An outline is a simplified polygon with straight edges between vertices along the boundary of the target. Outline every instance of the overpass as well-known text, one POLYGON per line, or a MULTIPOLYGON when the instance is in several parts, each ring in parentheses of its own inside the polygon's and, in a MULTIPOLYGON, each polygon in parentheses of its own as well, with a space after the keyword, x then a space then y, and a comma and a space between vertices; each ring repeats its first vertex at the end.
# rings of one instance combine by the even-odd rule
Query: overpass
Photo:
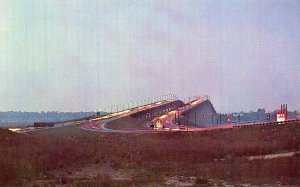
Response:
POLYGON ((194 128, 199 128, 208 127, 213 125, 213 121, 209 121, 209 117, 212 117, 217 118, 217 114, 211 102, 210 101, 208 96, 197 96, 195 99, 187 103, 182 106, 180 106, 174 110, 168 112, 160 116, 153 119, 152 123, 156 129, 176 129, 187 130, 190 126, 190 128, 193 127, 195 131, 196 129, 194 128))
POLYGON ((182 112, 178 119, 178 122, 181 123, 188 123, 188 125, 193 126, 200 126, 202 127, 211 126, 217 122, 218 118, 218 116, 211 102, 207 99, 208 100, 204 100, 200 103, 182 112))
POLYGON ((202 127, 210 126, 209 120, 205 121, 204 120, 194 121, 193 116, 196 114, 199 119, 204 115, 207 116, 217 115, 213 106, 207 96, 194 96, 182 101, 177 99, 175 95, 170 94, 168 95, 128 103, 126 108, 126 104, 115 106, 116 111, 113 111, 113 107, 105 107, 111 112, 102 115, 101 116, 99 110, 96 115, 84 118, 71 120, 69 121, 52 123, 54 124, 50 127, 45 123, 38 123, 36 128, 35 126, 25 129, 21 129, 20 132, 25 132, 53 128, 57 128, 70 125, 81 125, 84 130, 104 132, 159 132, 171 130, 187 130, 191 131, 206 130, 202 127), (129 129, 121 124, 122 128, 120 129, 114 126, 116 120, 126 123, 131 122, 136 124, 140 124, 138 127, 134 125, 134 129, 129 129), (182 128, 185 124, 188 128, 182 128), (153 103, 146 103, 151 101, 153 103), (133 105, 133 108, 129 107, 133 105))
POLYGON ((207 127, 212 126, 209 120, 204 120, 200 117, 213 116, 217 116, 216 112, 208 97, 209 96, 193 96, 195 97, 190 97, 187 104, 180 100, 164 100, 154 103, 142 106, 137 107, 121 112, 112 113, 112 114, 92 119, 88 122, 83 125, 83 129, 88 130, 108 132, 159 132, 169 130, 191 130, 195 131, 199 130, 203 130, 207 127), (121 129, 113 130, 111 125, 110 125, 113 121, 130 117, 136 120, 141 121, 141 124, 147 124, 147 129, 141 127, 134 129, 121 129), (194 121, 195 118, 192 117, 196 116, 199 120, 194 121), (182 126, 187 126, 183 129, 182 126), (106 127, 110 126, 111 128, 106 127))
POLYGON ((131 118, 132 117, 136 119, 145 121, 146 120, 150 120, 156 117, 164 114, 170 111, 175 110, 180 107, 184 106, 184 104, 182 101, 178 100, 174 100, 174 101, 167 102, 165 103, 161 103, 161 105, 155 106, 139 112, 131 114, 131 118))
POLYGON ((37 124, 37 127, 32 126, 16 130, 12 129, 13 130, 20 133, 51 128, 57 128, 72 125, 82 126, 82 129, 91 131, 108 132, 133 133, 137 132, 141 133, 150 132, 183 131, 200 131, 218 129, 222 129, 244 127, 262 125, 267 125, 288 124, 300 121, 298 119, 288 120, 283 123, 265 123, 261 122, 253 123, 240 123, 234 124, 230 123, 225 125, 219 125, 218 120, 218 116, 208 96, 196 96, 188 98, 188 100, 178 100, 176 96, 170 94, 165 96, 153 98, 139 102, 130 102, 134 104, 134 108, 130 108, 130 103, 127 105, 127 109, 122 105, 123 110, 119 111, 120 108, 117 107, 117 111, 113 112, 110 106, 111 112, 102 116, 99 114, 95 116, 89 116, 89 117, 62 122, 55 122, 50 128, 46 122, 45 124, 41 123, 37 124), (129 124, 134 123, 142 125, 127 128, 123 126, 123 122, 129 124), (156 101, 148 104, 147 101, 156 101), (118 122, 118 126, 114 126, 116 125, 115 121, 118 122))

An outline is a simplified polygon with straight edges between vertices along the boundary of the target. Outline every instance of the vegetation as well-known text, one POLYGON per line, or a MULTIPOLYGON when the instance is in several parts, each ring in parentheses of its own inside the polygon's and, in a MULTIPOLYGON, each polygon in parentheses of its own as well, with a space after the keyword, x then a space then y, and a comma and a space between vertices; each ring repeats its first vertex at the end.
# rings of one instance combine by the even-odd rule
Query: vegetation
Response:
POLYGON ((44 185, 65 184, 75 186, 102 186, 159 185, 163 185, 166 178, 175 176, 196 177, 195 185, 206 186, 213 180, 227 181, 229 183, 274 184, 278 182, 282 184, 300 184, 300 160, 299 156, 262 160, 249 161, 246 156, 270 154, 300 150, 300 123, 286 126, 263 126, 199 132, 186 132, 146 134, 131 134, 101 133, 84 131, 77 127, 67 127, 34 132, 26 134, 17 134, 4 129, 0 129, 0 186, 11 185, 23 185, 27 184, 44 185), (94 168, 94 176, 86 168, 94 168), (79 175, 85 171, 85 175, 79 175))

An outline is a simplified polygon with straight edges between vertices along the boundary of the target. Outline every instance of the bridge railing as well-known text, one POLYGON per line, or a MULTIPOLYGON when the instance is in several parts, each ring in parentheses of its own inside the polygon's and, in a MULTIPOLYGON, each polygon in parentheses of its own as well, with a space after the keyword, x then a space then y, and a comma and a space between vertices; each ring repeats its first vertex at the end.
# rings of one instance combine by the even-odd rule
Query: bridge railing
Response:
MULTIPOLYGON (((108 106, 106 107, 101 107, 96 110, 97 111, 97 115, 100 115, 104 113, 106 114, 120 112, 126 110, 143 106, 161 101, 171 100, 178 100, 178 97, 174 94, 168 94, 160 96, 159 96, 143 99, 132 101, 126 103, 108 106)), ((201 95, 196 95, 187 98, 183 100, 185 104, 186 103, 199 99, 204 100, 211 100, 209 96, 207 95, 199 96, 201 95)))
POLYGON ((101 107, 96 110, 98 114, 99 112, 101 116, 101 112, 109 113, 113 113, 122 111, 138 107, 143 106, 161 101, 166 100, 176 100, 179 98, 174 94, 165 94, 167 95, 158 96, 144 99, 136 100, 121 104, 113 105, 105 107, 101 107))
POLYGON ((201 100, 199 99, 203 100, 207 100, 211 101, 211 98, 207 95, 199 96, 201 95, 197 95, 193 96, 183 99, 184 102, 187 103, 191 102, 195 100, 201 100))
POLYGON ((255 123, 243 124, 234 125, 233 128, 238 128, 247 127, 254 126, 269 125, 285 125, 295 123, 299 123, 300 121, 300 119, 291 119, 293 120, 289 120, 280 122, 259 122, 255 123))

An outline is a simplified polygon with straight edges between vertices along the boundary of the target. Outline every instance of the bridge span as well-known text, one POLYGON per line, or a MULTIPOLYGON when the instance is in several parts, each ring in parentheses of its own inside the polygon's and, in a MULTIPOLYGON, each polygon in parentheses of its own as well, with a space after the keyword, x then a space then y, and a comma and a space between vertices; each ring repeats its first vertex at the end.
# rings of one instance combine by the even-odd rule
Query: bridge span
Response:
POLYGON ((208 96, 195 96, 183 101, 177 99, 177 97, 173 95, 166 95, 168 96, 158 98, 165 98, 162 100, 157 100, 157 98, 151 99, 149 99, 156 102, 149 103, 139 106, 138 104, 132 108, 128 108, 123 110, 104 114, 103 116, 98 115, 62 122, 56 122, 50 127, 46 126, 38 127, 29 127, 17 129, 10 129, 13 131, 21 133, 25 133, 31 131, 75 125, 80 126, 85 130, 103 132, 134 133, 149 133, 158 132, 181 131, 201 131, 219 129, 223 129, 245 127, 263 125, 283 125, 300 121, 297 119, 290 119, 283 122, 271 122, 239 123, 228 123, 224 125, 221 125, 221 116, 217 114, 208 96), (138 125, 136 126, 131 125, 129 129, 125 123, 133 123, 138 125), (118 128, 115 128, 116 121, 119 121, 118 128))
POLYGON ((232 128, 232 125, 227 125, 223 126, 213 127, 209 120, 204 120, 200 117, 213 116, 218 116, 208 97, 206 96, 198 96, 185 103, 179 100, 165 100, 131 109, 124 112, 120 112, 98 118, 92 119, 83 125, 83 129, 87 130, 109 132, 151 132, 174 131, 199 131, 220 128, 232 128), (124 118, 129 116, 144 123, 147 128, 142 127, 133 129, 123 129, 114 130, 106 127, 107 125, 118 119, 124 118), (197 116, 199 120, 197 121, 197 116))

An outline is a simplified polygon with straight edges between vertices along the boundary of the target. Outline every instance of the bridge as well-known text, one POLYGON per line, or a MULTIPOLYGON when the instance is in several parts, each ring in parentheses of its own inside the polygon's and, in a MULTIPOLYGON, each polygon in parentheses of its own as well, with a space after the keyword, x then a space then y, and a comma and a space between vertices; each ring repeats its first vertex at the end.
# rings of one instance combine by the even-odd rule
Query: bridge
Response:
POLYGON ((183 100, 185 101, 178 100, 176 96, 172 95, 168 95, 160 98, 164 98, 164 100, 156 100, 156 102, 134 107, 135 108, 128 108, 120 111, 112 112, 103 116, 98 116, 91 119, 83 125, 83 129, 88 130, 96 131, 113 132, 148 132, 173 131, 187 130, 191 131, 204 130, 204 127, 210 127, 213 123, 206 119, 206 117, 216 117, 217 114, 208 96, 193 96, 183 100), (141 122, 140 128, 122 130, 122 129, 115 130, 111 128, 108 128, 113 121, 129 117, 133 119, 141 122))
POLYGON ((40 130, 50 128, 57 128, 72 125, 82 126, 82 129, 91 131, 108 132, 133 133, 137 132, 141 133, 175 131, 199 131, 219 129, 236 128, 264 125, 280 125, 294 123, 300 121, 299 119, 290 119, 283 122, 270 122, 234 123, 222 123, 222 115, 218 115, 215 110, 210 98, 207 96, 194 96, 179 101, 178 97, 172 94, 167 95, 161 96, 129 102, 124 104, 101 108, 102 110, 97 110, 97 115, 89 116, 84 118, 71 120, 60 122, 53 122, 50 127, 48 123, 37 123, 33 126, 19 129, 15 131, 18 132, 23 133, 36 130, 40 130), (117 128, 115 122, 118 122, 119 126, 117 128), (133 126, 130 124, 136 124, 133 126))

